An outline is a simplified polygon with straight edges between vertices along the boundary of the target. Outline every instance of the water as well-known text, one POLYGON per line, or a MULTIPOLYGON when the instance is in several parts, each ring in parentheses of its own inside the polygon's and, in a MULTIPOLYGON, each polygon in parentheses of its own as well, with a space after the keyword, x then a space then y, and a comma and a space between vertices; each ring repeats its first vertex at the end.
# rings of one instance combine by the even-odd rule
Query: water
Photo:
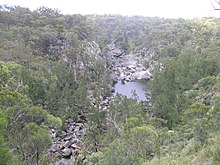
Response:
POLYGON ((145 91, 146 81, 142 80, 137 80, 135 81, 127 82, 123 83, 120 81, 117 82, 114 87, 115 91, 114 94, 116 95, 118 93, 128 97, 129 98, 134 98, 133 94, 134 90, 138 97, 138 100, 142 101, 146 100, 145 95, 145 91))

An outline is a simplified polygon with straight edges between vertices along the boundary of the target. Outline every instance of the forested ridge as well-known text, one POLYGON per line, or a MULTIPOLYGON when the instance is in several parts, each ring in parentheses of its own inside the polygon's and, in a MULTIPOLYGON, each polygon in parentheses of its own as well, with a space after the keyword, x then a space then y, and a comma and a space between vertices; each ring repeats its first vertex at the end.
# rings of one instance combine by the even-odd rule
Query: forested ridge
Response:
POLYGON ((169 19, 137 16, 129 17, 117 15, 63 15, 56 9, 42 7, 34 11, 19 6, 13 7, 1 5, 0 10, 0 160, 0 165, 36 165, 61 164, 61 159, 63 164, 116 165, 155 165, 174 164, 178 165, 211 164, 220 164, 220 19, 213 18, 191 19, 169 19), (146 81, 146 85, 150 92, 150 101, 140 101, 119 95, 113 96, 113 86, 118 77, 114 66, 119 64, 118 60, 130 55, 136 57, 141 65, 148 69, 153 76, 146 81), (69 134, 70 128, 73 133, 69 134))

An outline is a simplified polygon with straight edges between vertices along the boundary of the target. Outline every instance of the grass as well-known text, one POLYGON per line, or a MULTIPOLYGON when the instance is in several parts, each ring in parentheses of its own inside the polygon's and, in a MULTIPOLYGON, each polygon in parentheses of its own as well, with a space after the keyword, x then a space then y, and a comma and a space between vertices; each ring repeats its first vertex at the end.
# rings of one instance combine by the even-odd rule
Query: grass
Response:
POLYGON ((175 152, 169 153, 165 155, 156 157, 149 161, 144 163, 143 165, 219 165, 220 163, 220 134, 219 132, 217 133, 212 135, 212 138, 209 138, 207 144, 203 145, 199 144, 198 142, 194 140, 190 140, 186 146, 179 152, 173 153, 175 152))

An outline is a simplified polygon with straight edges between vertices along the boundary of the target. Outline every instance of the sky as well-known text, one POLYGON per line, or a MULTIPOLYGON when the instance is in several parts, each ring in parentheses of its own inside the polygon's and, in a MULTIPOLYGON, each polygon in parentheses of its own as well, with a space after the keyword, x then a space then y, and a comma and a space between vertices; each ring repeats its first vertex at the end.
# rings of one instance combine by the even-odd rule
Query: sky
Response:
POLYGON ((209 17, 211 16, 220 18, 220 10, 214 10, 211 2, 216 0, 1 0, 0 4, 14 5, 18 6, 27 7, 33 11, 41 6, 52 8, 57 8, 64 14, 84 14, 82 15, 89 14, 117 14, 130 16, 134 15, 151 16, 155 16, 167 18, 186 18, 205 17, 209 17))

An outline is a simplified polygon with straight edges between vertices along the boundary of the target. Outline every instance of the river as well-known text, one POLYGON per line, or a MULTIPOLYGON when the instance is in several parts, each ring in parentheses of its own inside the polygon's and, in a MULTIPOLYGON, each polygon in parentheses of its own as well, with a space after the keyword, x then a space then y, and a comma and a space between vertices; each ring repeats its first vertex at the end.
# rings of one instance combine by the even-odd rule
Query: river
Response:
POLYGON ((114 88, 115 90, 114 95, 116 95, 118 93, 128 97, 129 98, 134 98, 134 94, 133 96, 134 91, 137 96, 139 101, 145 101, 146 99, 145 94, 146 96, 145 92, 146 86, 146 81, 144 80, 135 80, 137 81, 133 81, 122 83, 124 82, 119 81, 115 84, 114 88))

